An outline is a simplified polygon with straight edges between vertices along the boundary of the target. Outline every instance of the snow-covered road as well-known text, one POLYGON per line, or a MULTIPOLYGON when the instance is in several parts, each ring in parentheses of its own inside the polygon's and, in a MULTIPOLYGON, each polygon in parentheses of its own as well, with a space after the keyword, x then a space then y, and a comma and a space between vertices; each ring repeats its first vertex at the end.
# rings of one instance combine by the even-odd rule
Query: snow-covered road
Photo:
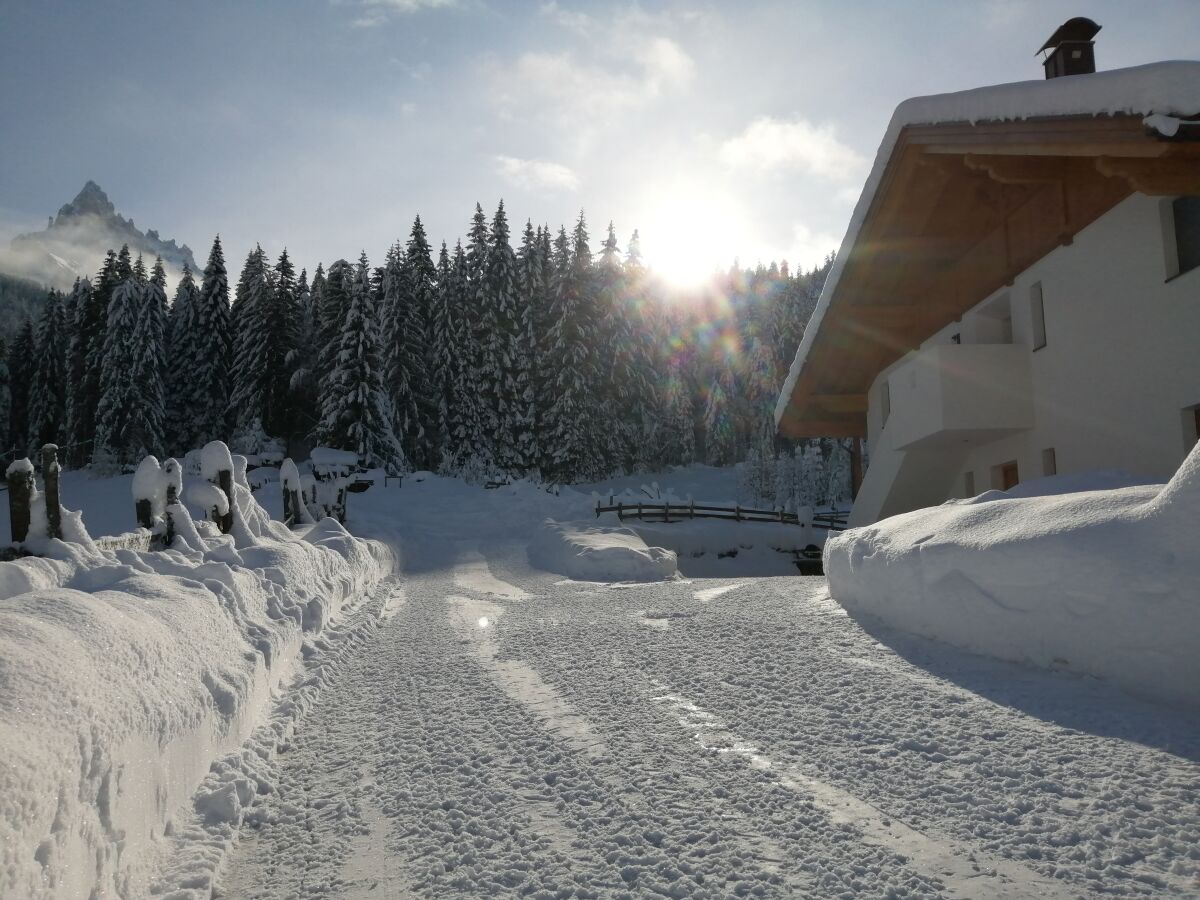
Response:
POLYGON ((640 585, 579 583, 532 569, 502 520, 467 542, 450 522, 440 531, 430 522, 411 522, 403 535, 407 572, 392 594, 354 613, 376 620, 354 652, 331 656, 333 671, 287 747, 273 760, 275 791, 261 799, 217 880, 221 897, 581 896, 1072 896, 1200 893, 1200 722, 1178 711, 1135 701, 1101 683, 991 661, 873 627, 868 631, 828 599, 823 578, 699 579, 640 585))

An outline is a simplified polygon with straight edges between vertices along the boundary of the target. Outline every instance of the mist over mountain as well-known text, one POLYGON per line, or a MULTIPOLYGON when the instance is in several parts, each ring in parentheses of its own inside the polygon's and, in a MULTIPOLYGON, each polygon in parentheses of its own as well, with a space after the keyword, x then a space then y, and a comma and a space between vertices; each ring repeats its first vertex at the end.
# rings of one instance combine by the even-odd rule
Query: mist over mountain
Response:
POLYGON ((177 272, 185 263, 195 272, 196 264, 190 248, 171 239, 163 239, 155 229, 139 230, 132 220, 120 215, 106 193, 90 179, 74 199, 60 208, 56 216, 49 218, 46 230, 18 235, 12 240, 10 248, 0 252, 0 271, 62 289, 69 289, 77 276, 95 274, 108 250, 128 244, 133 255, 142 254, 149 261, 160 255, 170 272, 177 272))

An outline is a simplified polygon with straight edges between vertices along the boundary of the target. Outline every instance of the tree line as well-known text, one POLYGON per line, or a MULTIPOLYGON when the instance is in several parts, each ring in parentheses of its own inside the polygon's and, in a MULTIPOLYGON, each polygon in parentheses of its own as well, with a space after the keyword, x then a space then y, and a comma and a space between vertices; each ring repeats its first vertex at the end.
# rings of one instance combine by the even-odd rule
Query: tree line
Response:
POLYGON ((474 478, 533 477, 567 483, 697 461, 725 465, 780 449, 771 420, 775 399, 831 263, 793 275, 785 264, 731 269, 689 297, 678 300, 643 264, 636 230, 622 252, 611 223, 596 254, 582 213, 570 231, 526 223, 514 246, 503 201, 489 221, 478 203, 465 238, 434 253, 418 215, 406 240, 389 248, 382 265, 372 266, 365 254, 297 273, 285 249, 273 262, 259 246, 249 252, 232 292, 219 235, 200 274, 184 268, 170 300, 161 259, 148 268, 125 247, 109 252, 95 278, 79 278, 68 294, 50 291, 35 321, 27 318, 7 350, 0 339, 0 437, 7 436, 10 457, 49 442, 59 443, 69 464, 113 471, 132 465, 146 453, 180 455, 213 439, 227 439, 240 453, 301 452, 314 444, 356 451, 366 464, 396 470, 433 469, 474 478))

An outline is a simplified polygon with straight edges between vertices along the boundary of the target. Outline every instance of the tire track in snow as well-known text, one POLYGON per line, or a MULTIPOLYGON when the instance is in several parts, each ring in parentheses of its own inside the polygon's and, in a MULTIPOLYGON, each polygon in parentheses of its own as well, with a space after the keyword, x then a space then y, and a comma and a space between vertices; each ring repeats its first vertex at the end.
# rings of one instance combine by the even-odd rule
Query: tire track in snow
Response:
POLYGON ((946 838, 922 832, 849 792, 808 775, 795 765, 780 766, 761 750, 736 735, 714 716, 683 697, 669 693, 665 685, 655 684, 655 688, 665 692, 653 699, 672 710, 677 721, 704 750, 745 756, 754 768, 779 773, 779 783, 814 800, 835 823, 850 825, 862 834, 864 839, 884 846, 910 859, 923 870, 938 873, 949 896, 973 897, 983 889, 990 898, 1025 898, 1036 892, 1038 897, 1066 900, 1076 893, 1014 861, 986 855, 946 838))

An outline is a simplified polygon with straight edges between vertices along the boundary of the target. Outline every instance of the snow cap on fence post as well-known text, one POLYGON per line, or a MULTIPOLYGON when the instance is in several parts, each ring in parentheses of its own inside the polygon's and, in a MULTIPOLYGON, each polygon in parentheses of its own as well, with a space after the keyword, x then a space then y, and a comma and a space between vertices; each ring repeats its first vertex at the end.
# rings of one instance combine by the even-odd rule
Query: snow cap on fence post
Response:
POLYGON ((160 466, 156 457, 148 454, 138 466, 135 472, 132 484, 132 490, 138 527, 153 530, 156 516, 160 516, 166 506, 163 497, 165 487, 160 466))
POLYGON ((224 493, 226 500, 224 513, 215 505, 212 509, 215 523, 223 534, 228 534, 232 530, 234 505, 233 488, 233 461, 228 446, 223 442, 218 440, 207 443, 201 453, 201 474, 208 481, 214 484, 224 493))
POLYGON ((162 465, 161 469, 165 487, 165 498, 167 505, 177 502, 182 489, 182 465, 174 458, 169 458, 162 465))
POLYGON ((9 496, 11 539, 14 544, 25 541, 29 532, 32 502, 36 492, 33 463, 26 457, 14 461, 7 467, 6 478, 9 496))

